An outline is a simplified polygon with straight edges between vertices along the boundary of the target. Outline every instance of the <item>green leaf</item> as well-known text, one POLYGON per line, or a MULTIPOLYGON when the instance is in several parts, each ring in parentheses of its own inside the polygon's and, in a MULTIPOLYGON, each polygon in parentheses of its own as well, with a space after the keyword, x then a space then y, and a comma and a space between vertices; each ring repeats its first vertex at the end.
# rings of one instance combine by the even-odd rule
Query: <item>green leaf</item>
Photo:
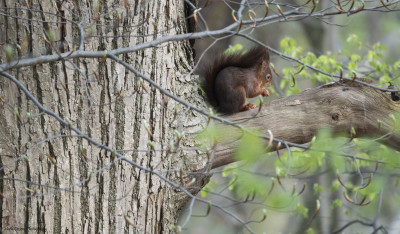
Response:
POLYGON ((230 180, 228 188, 229 190, 233 190, 235 187, 237 180, 237 176, 235 176, 230 180))
POLYGON ((201 85, 202 84, 198 84, 197 86, 200 91, 201 91, 201 94, 204 98, 206 95, 206 94, 204 90, 201 85))
POLYGON ((348 42, 349 43, 357 46, 357 48, 360 48, 362 45, 362 43, 357 35, 353 34, 350 34, 348 38, 347 37, 346 42, 348 42))
POLYGON ((229 54, 227 55, 231 54, 243 51, 243 52, 246 52, 244 51, 243 50, 243 46, 240 44, 236 44, 232 46, 228 46, 230 47, 224 51, 224 54, 229 54))
POLYGON ((299 203, 297 203, 296 210, 296 215, 303 215, 304 218, 308 218, 308 208, 303 205, 299 203))
POLYGON ((204 197, 209 193, 207 192, 214 191, 213 185, 214 186, 216 184, 214 180, 210 180, 209 183, 206 184, 201 191, 201 196, 204 197))
POLYGON ((239 160, 246 160, 251 163, 257 162, 261 156, 265 155, 266 151, 266 146, 264 141, 256 135, 245 132, 244 132, 237 149, 235 152, 235 157, 239 160))
POLYGON ((303 47, 296 46, 296 42, 293 38, 287 37, 285 37, 285 38, 281 40, 280 45, 282 49, 282 53, 287 54, 293 57, 297 57, 297 54, 301 53, 303 49, 301 48, 303 47))
POLYGON ((351 74, 352 73, 357 71, 357 64, 354 62, 348 62, 347 65, 347 67, 351 74))
POLYGON ((352 56, 350 57, 353 62, 357 62, 362 59, 362 57, 356 54, 352 54, 354 55, 350 55, 352 56))
POLYGON ((392 81, 391 77, 387 74, 384 75, 379 78, 379 82, 382 84, 387 84, 387 83, 392 81))
POLYGON ((332 209, 334 209, 338 207, 341 207, 342 205, 342 201, 338 199, 337 199, 333 201, 332 204, 332 209))
POLYGON ((225 132, 224 126, 219 125, 215 125, 213 121, 211 121, 206 129, 201 132, 201 133, 197 135, 197 139, 199 143, 200 142, 202 147, 206 150, 212 147, 215 143, 215 142, 219 143, 223 142, 231 136, 228 136, 225 132))
POLYGON ((341 185, 339 181, 338 180, 334 180, 332 183, 331 188, 330 186, 330 191, 333 192, 338 190, 341 185))
POLYGON ((314 232, 313 228, 309 227, 306 231, 306 234, 314 234, 314 232))
POLYGON ((235 175, 237 174, 237 169, 238 165, 236 164, 230 164, 232 165, 225 166, 223 172, 222 171, 222 176, 225 177, 229 176, 230 174, 235 175))
POLYGON ((381 50, 379 51, 383 51, 387 50, 387 47, 385 45, 378 42, 379 43, 375 43, 373 46, 373 49, 376 51, 381 50))
POLYGON ((315 183, 313 186, 314 194, 318 194, 322 192, 323 190, 322 186, 318 185, 320 184, 315 183))
POLYGON ((293 203, 293 195, 292 197, 289 193, 281 192, 274 192, 269 195, 267 200, 266 201, 268 206, 275 207, 285 207, 289 209, 295 209, 296 203, 293 203))
POLYGON ((393 65, 393 66, 395 69, 400 70, 400 60, 396 61, 393 65))
POLYGON ((14 53, 14 49, 12 45, 8 44, 7 43, 4 47, 4 49, 6 56, 6 60, 7 62, 11 62, 12 58, 13 60, 14 53))
POLYGON ((265 195, 267 191, 266 189, 268 186, 268 181, 264 179, 265 180, 261 180, 256 174, 240 171, 239 171, 236 183, 237 189, 238 194, 242 196, 246 196, 252 193, 255 193, 261 195, 265 195))

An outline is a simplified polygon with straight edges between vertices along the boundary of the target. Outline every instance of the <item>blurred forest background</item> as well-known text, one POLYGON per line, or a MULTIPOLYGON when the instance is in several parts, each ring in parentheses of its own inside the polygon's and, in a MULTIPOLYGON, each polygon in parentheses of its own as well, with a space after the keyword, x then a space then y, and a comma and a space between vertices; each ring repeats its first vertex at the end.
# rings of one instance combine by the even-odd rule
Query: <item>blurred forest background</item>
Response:
MULTIPOLYGON (((398 49, 400 42, 400 13, 396 12, 389 13, 376 11, 369 12, 365 11, 358 14, 349 16, 343 15, 339 15, 331 16, 323 20, 316 18, 308 18, 297 21, 283 22, 278 22, 266 25, 249 33, 253 37, 268 44, 274 48, 279 49, 281 40, 286 37, 294 38, 297 42, 304 50, 313 52, 317 55, 323 54, 329 51, 335 53, 345 49, 347 50, 356 49, 349 46, 345 42, 348 37, 353 34, 358 36, 367 46, 379 42, 387 46, 386 57, 389 61, 388 62, 396 60, 400 57, 400 50, 398 49)), ((224 1, 213 0, 209 2, 205 8, 201 10, 210 30, 220 29, 230 24, 234 21, 231 15, 232 10, 227 5, 224 1)), ((228 37, 225 39, 217 42, 209 51, 205 53, 203 60, 207 62, 214 59, 216 54, 222 53, 225 49, 238 43, 243 45, 246 48, 253 46, 248 40, 240 37, 228 37)), ((198 61, 200 55, 214 42, 214 38, 203 38, 195 42, 196 56, 198 61)), ((318 5, 318 10, 323 9, 331 5, 333 1, 323 0, 318 5)), ((271 61, 276 64, 280 64, 281 60, 276 58, 271 53, 271 61)), ((266 9, 261 5, 258 15, 263 15, 266 9)), ((285 1, 288 3, 298 4, 307 2, 305 1, 285 1)), ((198 2, 198 6, 204 6, 206 1, 203 0, 198 2)), ((225 1, 229 2, 230 6, 235 6, 234 1, 225 1)), ((204 28, 200 26, 196 29, 203 32, 204 28)))
MULTIPOLYGON (((337 53, 345 50, 365 57, 368 49, 377 42, 386 45, 387 49, 384 53, 384 60, 390 64, 400 59, 400 12, 394 12, 387 13, 378 11, 368 12, 364 11, 350 16, 342 15, 328 16, 322 20, 314 17, 288 22, 274 22, 247 32, 252 37, 276 49, 281 52, 281 40, 288 37, 293 38, 299 47, 303 47, 303 53, 312 52, 317 56, 329 53, 337 53), (364 44, 360 48, 349 42, 350 38, 355 36, 364 44)), ((297 207, 297 212, 293 212, 293 208, 287 209, 284 201, 272 197, 272 201, 238 203, 234 206, 226 197, 244 200, 234 189, 230 191, 229 184, 232 178, 228 176, 221 176, 222 168, 214 170, 215 174, 212 178, 211 186, 215 194, 209 193, 207 198, 229 209, 240 217, 252 217, 257 220, 262 220, 264 207, 268 214, 265 221, 258 223, 252 223, 251 226, 256 233, 291 233, 301 230, 301 227, 307 226, 308 219, 300 218, 298 212, 306 212, 311 217, 317 196, 316 191, 321 185, 321 197, 331 197, 330 187, 336 185, 331 183, 336 173, 323 173, 311 175, 298 175, 296 180, 287 179, 285 183, 289 191, 296 182, 298 191, 304 183, 317 185, 309 189, 301 197, 305 206, 312 210, 301 211, 302 207, 297 207)), ((210 215, 205 217, 206 205, 200 205, 193 211, 193 215, 183 233, 237 233, 242 231, 242 225, 223 214, 211 211, 210 215)), ((199 68, 211 62, 228 48, 240 43, 245 50, 254 46, 255 44, 242 37, 230 36, 217 42, 212 38, 203 38, 195 41, 196 60, 199 64, 199 68)), ((202 0, 198 2, 199 8, 207 4, 201 11, 210 31, 220 29, 234 22, 231 11, 239 9, 239 1, 206 1, 202 0)), ((340 209, 321 210, 318 221, 314 220, 317 230, 326 233, 341 221, 341 217, 349 215, 348 210, 352 208, 344 206, 340 209)), ((245 167, 242 169, 254 174, 260 173, 260 181, 271 183, 275 168, 274 163, 277 158, 276 153, 271 153, 268 158, 249 168, 245 167)), ((390 227, 389 231, 400 230, 397 221, 400 217, 397 205, 383 207, 380 219, 390 227)), ((282 74, 282 69, 293 64, 270 52, 271 63, 273 63, 278 73, 282 74)), ((363 218, 373 218, 376 212, 376 203, 369 206, 357 208, 355 212, 363 218)), ((370 233, 371 229, 365 226, 355 225, 346 229, 346 233, 370 233)), ((308 80, 296 79, 300 91, 320 84, 313 84, 308 80)), ((336 3, 336 1, 321 0, 316 11, 336 3)), ((385 199, 398 205, 399 198, 386 193, 385 199)), ((255 11, 258 16, 265 14, 265 7, 261 6, 255 11)), ((308 1, 286 1, 287 4, 303 4, 308 1)), ((279 86, 279 77, 274 75, 274 87, 279 86)), ((281 97, 276 92, 266 101, 281 97)), ((269 16, 274 13, 279 14, 276 8, 271 7, 269 16)), ((204 25, 198 24, 197 31, 205 31, 204 25)), ((347 216, 342 221, 352 219, 347 216)), ((182 219, 188 214, 183 212, 182 219)), ((275 184, 277 190, 282 189, 275 184)), ((238 163, 240 169, 242 164, 238 163)))

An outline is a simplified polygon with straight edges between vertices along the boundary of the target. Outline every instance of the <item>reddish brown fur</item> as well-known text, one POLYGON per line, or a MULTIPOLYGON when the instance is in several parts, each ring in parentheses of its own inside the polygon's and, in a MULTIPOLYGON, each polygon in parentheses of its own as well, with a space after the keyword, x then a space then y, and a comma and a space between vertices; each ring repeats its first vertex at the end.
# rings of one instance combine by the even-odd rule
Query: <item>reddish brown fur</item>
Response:
POLYGON ((204 79, 202 85, 203 88, 211 105, 221 112, 226 113, 234 113, 251 109, 255 107, 254 105, 250 104, 245 105, 246 97, 250 98, 260 95, 269 96, 268 91, 260 86, 270 86, 272 75, 269 66, 269 52, 263 47, 259 46, 252 49, 245 54, 240 53, 236 53, 228 55, 223 55, 218 58, 208 67, 204 73, 204 79), (269 80, 265 77, 269 74, 269 80))

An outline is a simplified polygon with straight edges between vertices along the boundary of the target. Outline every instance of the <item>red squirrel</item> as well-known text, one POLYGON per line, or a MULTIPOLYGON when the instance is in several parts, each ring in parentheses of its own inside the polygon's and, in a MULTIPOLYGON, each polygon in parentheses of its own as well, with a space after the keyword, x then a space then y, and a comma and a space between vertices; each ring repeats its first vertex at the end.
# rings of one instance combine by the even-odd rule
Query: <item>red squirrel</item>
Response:
POLYGON ((230 114, 248 110, 255 108, 255 105, 250 103, 246 104, 246 98, 252 98, 261 94, 263 96, 270 96, 269 92, 263 87, 267 87, 271 85, 272 76, 269 64, 269 54, 267 49, 261 46, 253 48, 243 55, 241 52, 221 56, 214 61, 205 71, 202 86, 211 105, 216 108, 219 112, 230 114))

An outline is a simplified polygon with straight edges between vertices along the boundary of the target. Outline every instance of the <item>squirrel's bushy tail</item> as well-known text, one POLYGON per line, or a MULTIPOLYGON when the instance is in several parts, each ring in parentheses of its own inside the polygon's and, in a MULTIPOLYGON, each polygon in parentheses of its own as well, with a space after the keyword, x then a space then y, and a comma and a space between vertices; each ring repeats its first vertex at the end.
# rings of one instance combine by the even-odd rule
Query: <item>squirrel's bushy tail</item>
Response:
POLYGON ((250 68, 257 66, 265 60, 269 60, 269 54, 266 48, 261 46, 253 48, 246 53, 238 52, 230 54, 224 54, 216 59, 204 69, 203 73, 203 77, 201 85, 210 103, 214 108, 219 106, 218 100, 216 98, 214 87, 215 80, 219 72, 225 68, 229 67, 250 68))

